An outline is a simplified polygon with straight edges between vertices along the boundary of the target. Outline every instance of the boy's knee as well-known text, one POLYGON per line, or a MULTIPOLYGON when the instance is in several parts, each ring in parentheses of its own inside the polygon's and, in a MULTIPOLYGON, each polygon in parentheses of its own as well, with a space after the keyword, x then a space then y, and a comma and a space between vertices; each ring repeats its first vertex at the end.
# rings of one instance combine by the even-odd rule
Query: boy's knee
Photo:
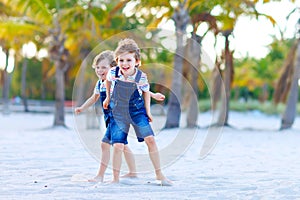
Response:
POLYGON ((148 146, 156 145, 156 144, 155 140, 153 136, 149 136, 143 139, 145 140, 145 141, 148 146))
POLYGON ((124 144, 122 143, 115 143, 114 145, 113 143, 114 150, 117 151, 123 151, 124 149, 124 144))
POLYGON ((101 146, 102 151, 110 151, 110 144, 103 142, 102 141, 101 146))

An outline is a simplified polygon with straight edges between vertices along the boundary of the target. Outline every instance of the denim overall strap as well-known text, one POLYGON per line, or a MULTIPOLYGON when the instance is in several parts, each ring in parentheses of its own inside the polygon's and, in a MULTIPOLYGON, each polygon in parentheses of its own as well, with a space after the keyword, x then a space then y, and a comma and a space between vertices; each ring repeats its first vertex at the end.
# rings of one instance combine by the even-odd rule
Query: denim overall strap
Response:
POLYGON ((97 88, 100 92, 100 96, 99 100, 101 104, 104 117, 104 119, 106 127, 107 127, 110 120, 110 106, 108 106, 108 109, 104 109, 103 107, 103 103, 106 98, 106 91, 100 91, 101 83, 104 83, 101 81, 99 81, 97 87, 97 88))
POLYGON ((120 69, 118 65, 116 68, 115 75, 115 77, 118 78, 120 77, 119 72, 120 69))
POLYGON ((110 114, 111 109, 110 111, 110 107, 109 105, 107 109, 104 109, 103 107, 103 103, 106 98, 106 93, 107 92, 104 91, 100 92, 100 100, 103 112, 105 124, 107 128, 109 121, 110 123, 111 112, 110 114))
POLYGON ((102 80, 99 80, 97 86, 97 88, 100 92, 101 83, 102 85, 102 80))
POLYGON ((102 108, 103 108, 103 103, 106 97, 106 91, 102 91, 100 90, 101 84, 104 82, 102 81, 98 81, 98 83, 97 88, 100 93, 100 100, 102 108))
POLYGON ((131 98, 129 103, 132 104, 136 104, 136 101, 140 99, 140 93, 139 93, 137 84, 138 84, 141 78, 142 74, 142 73, 139 69, 135 68, 138 70, 135 78, 135 84, 134 88, 136 89, 132 92, 131 98))
POLYGON ((139 83, 139 82, 141 78, 142 73, 139 69, 135 68, 138 70, 135 78, 135 82, 138 83, 139 83))
MULTIPOLYGON (((105 91, 101 91, 100 94, 100 100, 102 108, 103 108, 103 104, 103 103, 106 98, 106 92, 105 91)), ((104 110, 105 109, 103 109, 103 110, 104 110)))

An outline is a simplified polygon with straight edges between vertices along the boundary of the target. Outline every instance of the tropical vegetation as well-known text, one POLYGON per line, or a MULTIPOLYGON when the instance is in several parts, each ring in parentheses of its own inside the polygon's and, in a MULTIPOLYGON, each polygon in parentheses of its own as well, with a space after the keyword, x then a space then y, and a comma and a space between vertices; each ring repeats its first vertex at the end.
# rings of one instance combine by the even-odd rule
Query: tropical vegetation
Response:
POLYGON ((143 70, 149 74, 151 86, 154 90, 165 93, 167 97, 167 117, 165 128, 178 128, 182 110, 187 112, 187 127, 197 127, 197 117, 201 107, 203 102, 211 108, 212 112, 218 111, 219 115, 215 125, 219 126, 228 125, 229 110, 234 108, 229 102, 246 102, 253 101, 262 103, 269 102, 275 107, 284 105, 282 124, 281 129, 290 128, 297 113, 297 104, 299 97, 300 52, 298 34, 293 38, 274 38, 269 47, 269 53, 263 58, 254 58, 250 57, 236 58, 230 44, 237 20, 242 16, 251 17, 265 17, 276 27, 276 22, 272 17, 257 11, 256 7, 257 3, 267 3, 271 1, 244 0, 232 1, 216 0, 206 1, 184 0, 165 0, 155 1, 134 0, 130 1, 84 0, 0 0, 0 61, 0 77, 3 111, 7 111, 8 99, 17 96, 22 97, 25 112, 28 112, 27 98, 55 101, 55 109, 54 126, 65 126, 65 101, 73 101, 79 105, 90 93, 96 77, 89 67, 94 56, 105 48, 113 49, 120 38, 133 37, 139 44, 142 50, 143 70), (217 56, 212 69, 208 68, 203 62, 202 42, 208 33, 212 33, 217 41, 220 36, 224 38, 223 52, 217 56), (34 43, 37 53, 31 57, 21 51, 30 43, 34 43), (167 21, 172 21, 174 25, 174 31, 167 31, 159 26, 167 21), (9 71, 11 64, 15 66, 13 71, 9 71))

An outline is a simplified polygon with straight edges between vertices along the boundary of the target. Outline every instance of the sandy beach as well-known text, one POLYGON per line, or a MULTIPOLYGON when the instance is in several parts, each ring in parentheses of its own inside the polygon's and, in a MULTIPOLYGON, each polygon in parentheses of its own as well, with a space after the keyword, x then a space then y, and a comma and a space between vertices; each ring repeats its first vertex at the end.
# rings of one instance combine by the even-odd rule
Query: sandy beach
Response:
MULTIPOLYGON (((203 143, 210 132, 207 127, 211 122, 210 113, 203 113, 199 115, 199 129, 184 129, 184 115, 182 119, 182 129, 160 130, 164 123, 164 117, 154 116, 153 128, 157 134, 156 139, 160 150, 163 170, 167 177, 173 181, 174 185, 170 187, 163 187, 155 184, 154 175, 151 165, 147 159, 147 151, 144 143, 137 143, 133 133, 130 133, 129 144, 136 156, 137 167, 139 172, 138 178, 132 179, 122 179, 120 184, 108 184, 112 176, 112 170, 110 165, 107 171, 104 183, 79 182, 79 178, 86 177, 91 178, 96 174, 99 164, 99 158, 101 154, 99 145, 104 129, 87 129, 87 118, 86 114, 75 117, 70 112, 66 116, 66 124, 68 128, 52 128, 53 114, 49 113, 26 113, 17 112, 7 115, 0 115, 1 126, 0 133, 0 199, 11 200, 39 200, 50 199, 63 200, 67 199, 78 200, 85 199, 90 200, 97 199, 118 200, 137 199, 261 199, 300 199, 300 117, 297 118, 292 129, 279 132, 280 116, 269 116, 256 112, 239 113, 231 112, 229 122, 233 127, 220 129, 220 137, 216 140, 215 145, 208 155, 201 157, 200 152, 203 147, 203 143)), ((126 173, 126 165, 125 162, 122 166, 122 173, 126 173)))

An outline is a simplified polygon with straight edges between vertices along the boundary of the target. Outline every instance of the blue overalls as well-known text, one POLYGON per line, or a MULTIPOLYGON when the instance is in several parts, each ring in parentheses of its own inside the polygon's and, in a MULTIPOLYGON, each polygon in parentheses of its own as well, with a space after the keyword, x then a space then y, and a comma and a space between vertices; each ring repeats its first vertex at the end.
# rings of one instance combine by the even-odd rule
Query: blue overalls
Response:
MULTIPOLYGON (((104 109, 103 107, 103 103, 106 98, 106 91, 107 90, 103 91, 100 90, 101 82, 99 81, 97 86, 99 91, 100 91, 100 99, 99 99, 101 104, 104 116, 104 118, 106 129, 105 134, 102 139, 102 142, 109 143, 107 144, 112 144, 111 141, 111 123, 112 115, 110 106, 108 106, 108 109, 104 109)), ((127 139, 124 143, 124 144, 128 144, 127 139)))
MULTIPOLYGON (((127 82, 116 79, 114 87, 113 92, 111 97, 110 106, 112 110, 111 130, 112 134, 112 144, 117 143, 126 143, 129 130, 130 124, 132 125, 134 129, 139 142, 144 141, 144 138, 151 135, 154 135, 153 131, 149 123, 148 117, 145 108, 144 101, 138 90, 137 85, 141 78, 142 72, 136 68, 137 71, 135 79, 135 82, 127 82)), ((119 75, 119 67, 116 67, 116 76, 118 79, 119 75)))
POLYGON ((111 113, 110 105, 109 107, 108 105, 108 109, 104 109, 103 107, 103 103, 106 98, 106 91, 100 91, 101 82, 99 80, 98 85, 99 86, 97 86, 100 92, 100 100, 104 116, 104 119, 106 127, 107 128, 110 121, 111 113))

